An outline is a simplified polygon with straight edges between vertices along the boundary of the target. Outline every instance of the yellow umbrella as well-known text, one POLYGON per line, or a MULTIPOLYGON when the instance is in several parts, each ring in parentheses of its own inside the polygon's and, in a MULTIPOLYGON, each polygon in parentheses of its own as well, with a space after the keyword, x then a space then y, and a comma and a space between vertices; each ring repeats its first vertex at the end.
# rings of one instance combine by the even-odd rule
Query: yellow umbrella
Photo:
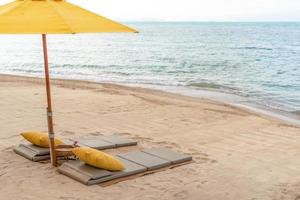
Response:
POLYGON ((0 34, 42 34, 44 61, 46 85, 47 97, 47 109, 48 129, 50 142, 51 160, 53 166, 56 166, 56 159, 54 141, 54 134, 52 114, 51 94, 50 85, 47 50, 46 34, 67 34, 101 32, 132 32, 137 33, 137 31, 131 28, 91 12, 77 6, 69 3, 64 0, 17 0, 13 2, 2 6, 0 6, 0 34))

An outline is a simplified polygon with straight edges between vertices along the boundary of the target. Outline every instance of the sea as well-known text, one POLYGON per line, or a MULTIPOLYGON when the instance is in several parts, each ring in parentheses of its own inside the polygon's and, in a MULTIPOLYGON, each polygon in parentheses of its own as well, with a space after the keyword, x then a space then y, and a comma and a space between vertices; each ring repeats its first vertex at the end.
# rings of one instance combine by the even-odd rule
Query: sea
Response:
MULTIPOLYGON (((128 25, 139 30, 139 34, 121 33, 82 34, 64 35, 48 35, 48 48, 51 77, 56 78, 85 80, 103 83, 113 83, 157 89, 203 98, 208 98, 280 113, 300 121, 300 22, 124 22, 128 25)), ((40 35, 0 35, 0 73, 38 77, 43 77, 44 73, 43 66, 42 41, 40 35)))

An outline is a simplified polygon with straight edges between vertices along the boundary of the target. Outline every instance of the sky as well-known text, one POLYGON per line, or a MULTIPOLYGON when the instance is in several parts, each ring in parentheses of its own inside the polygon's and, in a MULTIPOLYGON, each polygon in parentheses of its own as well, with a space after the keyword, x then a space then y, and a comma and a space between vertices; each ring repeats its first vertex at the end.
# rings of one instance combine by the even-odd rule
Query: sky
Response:
MULTIPOLYGON (((70 0, 68 1, 98 13, 109 18, 121 21, 300 21, 300 0, 70 0)), ((0 0, 0 4, 10 2, 10 0, 0 0)))

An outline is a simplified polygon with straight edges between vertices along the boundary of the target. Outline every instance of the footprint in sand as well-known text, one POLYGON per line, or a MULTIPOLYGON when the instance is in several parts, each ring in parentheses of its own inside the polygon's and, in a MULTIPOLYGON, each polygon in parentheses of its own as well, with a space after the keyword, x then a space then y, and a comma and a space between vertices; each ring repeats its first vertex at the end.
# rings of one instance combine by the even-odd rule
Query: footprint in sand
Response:
POLYGON ((81 198, 68 197, 61 196, 60 198, 59 196, 59 199, 64 200, 78 200, 81 198))
POLYGON ((183 190, 183 191, 178 192, 174 194, 175 199, 187 199, 188 194, 187 191, 183 190))
POLYGON ((95 132, 91 133, 89 133, 86 135, 98 136, 102 135, 101 132, 95 132))
POLYGON ((74 135, 76 133, 69 131, 65 131, 61 134, 64 136, 74 135))

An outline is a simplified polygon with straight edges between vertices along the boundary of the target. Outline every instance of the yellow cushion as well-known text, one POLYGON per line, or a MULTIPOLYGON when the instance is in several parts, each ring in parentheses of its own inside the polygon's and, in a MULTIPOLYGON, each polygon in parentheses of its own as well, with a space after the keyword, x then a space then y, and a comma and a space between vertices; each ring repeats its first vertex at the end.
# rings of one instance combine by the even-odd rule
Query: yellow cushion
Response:
POLYGON ((81 160, 86 163, 97 168, 106 169, 106 170, 115 171, 120 171, 125 169, 124 165, 118 160, 112 156, 98 150, 87 147, 76 147, 78 148, 74 148, 72 152, 81 160))
MULTIPOLYGON (((46 148, 50 146, 49 137, 47 133, 37 132, 24 132, 20 134, 26 139, 26 140, 35 145, 40 147, 44 147, 46 148)), ((63 143, 60 139, 56 138, 55 139, 55 146, 60 145, 64 144, 63 143)))

